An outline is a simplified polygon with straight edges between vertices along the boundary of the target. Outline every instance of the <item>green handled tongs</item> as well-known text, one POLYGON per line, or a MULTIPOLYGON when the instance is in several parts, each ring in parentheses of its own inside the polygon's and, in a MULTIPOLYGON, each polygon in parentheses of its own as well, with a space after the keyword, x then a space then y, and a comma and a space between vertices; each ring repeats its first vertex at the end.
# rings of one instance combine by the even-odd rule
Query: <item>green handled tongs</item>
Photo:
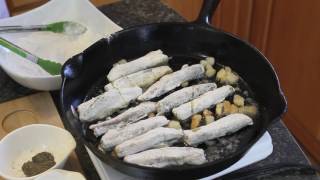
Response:
POLYGON ((59 75, 61 70, 62 66, 60 63, 54 62, 53 61, 41 58, 38 57, 15 45, 0 37, 0 48, 4 48, 30 61, 39 65, 39 66, 50 74, 53 75, 59 75))
POLYGON ((21 32, 40 31, 50 31, 56 33, 63 33, 69 35, 79 35, 84 33, 87 29, 86 27, 78 23, 70 21, 59 21, 61 22, 56 22, 48 24, 42 25, 38 25, 18 26, 0 26, 0 33, 12 33, 21 32))

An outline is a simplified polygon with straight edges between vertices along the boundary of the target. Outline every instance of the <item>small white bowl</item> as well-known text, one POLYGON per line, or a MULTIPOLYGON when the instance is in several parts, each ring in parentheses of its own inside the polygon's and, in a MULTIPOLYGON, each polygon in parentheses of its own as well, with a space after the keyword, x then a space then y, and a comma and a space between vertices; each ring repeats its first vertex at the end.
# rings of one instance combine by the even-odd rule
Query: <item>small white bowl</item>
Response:
POLYGON ((51 170, 36 178, 35 180, 86 180, 84 176, 81 174, 77 172, 63 170, 57 169, 53 169, 55 170, 51 170))
POLYGON ((29 180, 34 179, 39 176, 48 171, 48 170, 35 176, 30 177, 26 177, 23 173, 21 169, 24 162, 31 160, 32 157, 38 153, 45 151, 53 154, 56 164, 49 169, 58 169, 63 167, 68 157, 76 147, 76 143, 73 137, 69 132, 64 129, 55 126, 42 124, 33 124, 15 130, 10 133, 3 138, 0 142, 0 176, 6 179, 15 180, 29 180))

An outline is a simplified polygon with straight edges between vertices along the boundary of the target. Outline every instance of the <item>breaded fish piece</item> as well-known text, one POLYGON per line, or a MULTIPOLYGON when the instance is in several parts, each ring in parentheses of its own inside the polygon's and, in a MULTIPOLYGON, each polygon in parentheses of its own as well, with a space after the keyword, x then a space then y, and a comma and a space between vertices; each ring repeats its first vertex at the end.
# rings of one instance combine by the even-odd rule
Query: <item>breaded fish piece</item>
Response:
POLYGON ((142 119, 148 116, 149 113, 157 111, 156 110, 156 103, 154 102, 144 102, 140 104, 127 110, 113 118, 107 120, 96 124, 91 125, 89 128, 93 130, 95 135, 97 137, 107 132, 108 130, 116 128, 120 128, 128 124, 128 123, 132 123, 142 119))
POLYGON ((135 73, 142 70, 151 68, 166 64, 168 62, 169 58, 168 56, 164 54, 161 50, 155 50, 157 51, 152 51, 146 54, 146 55, 134 60, 127 63, 121 64, 118 65, 113 67, 110 71, 107 76, 107 78, 110 82, 115 81, 115 80, 130 74, 135 73))
POLYGON ((153 149, 141 152, 136 154, 125 156, 124 161, 130 163, 139 165, 143 166, 161 168, 167 166, 175 166, 187 164, 190 165, 199 165, 204 163, 207 162, 204 151, 205 150, 197 148, 189 147, 163 147, 165 148, 153 149))
POLYGON ((112 114, 120 109, 127 107, 130 103, 131 101, 135 100, 138 96, 142 94, 142 89, 138 87, 130 87, 132 88, 128 88, 114 89, 110 91, 106 92, 83 103, 79 105, 77 109, 79 113, 79 120, 89 122, 94 120, 104 118, 112 114))
POLYGON ((103 150, 107 151, 114 147, 115 146, 122 143, 123 142, 145 133, 152 129, 163 126, 168 124, 169 122, 166 117, 162 116, 158 116, 154 117, 139 121, 135 123, 129 124, 123 128, 121 129, 112 129, 110 130, 102 136, 100 146, 103 150))
POLYGON ((233 133, 249 125, 253 125, 253 120, 248 116, 243 114, 237 113, 236 114, 232 114, 219 119, 207 125, 199 127, 199 128, 192 130, 184 130, 184 141, 189 145, 196 145, 206 141, 225 136, 225 135, 233 133))
POLYGON ((157 103, 157 107, 158 115, 161 115, 165 113, 170 112, 173 108, 177 107, 182 104, 194 99, 203 94, 209 91, 213 90, 218 86, 214 83, 205 83, 207 84, 203 84, 195 85, 181 89, 170 94, 161 100, 157 103))
POLYGON ((192 116, 192 115, 202 111, 216 104, 221 102, 228 96, 234 92, 234 88, 230 85, 226 85, 211 91, 209 91, 203 94, 197 98, 193 100, 181 105, 178 107, 173 109, 172 112, 176 118, 182 121, 186 120, 187 119, 192 116))
POLYGON ((152 85, 140 96, 138 98, 139 101, 146 101, 162 95, 174 89, 179 86, 183 83, 191 80, 198 79, 204 76, 204 69, 202 65, 201 64, 197 64, 182 69, 172 73, 164 76, 158 81, 152 85))
POLYGON ((107 91, 114 88, 120 88, 133 87, 137 86, 143 88, 143 89, 147 88, 163 76, 172 72, 172 69, 168 66, 159 66, 161 67, 157 67, 144 70, 125 76, 114 81, 108 84, 104 87, 105 91, 107 91))
POLYGON ((146 133, 129 140, 126 141, 116 146, 114 151, 118 157, 122 157, 140 152, 146 150, 153 148, 158 147, 168 146, 174 143, 179 141, 183 137, 183 133, 182 130, 178 130, 173 128, 169 128, 159 127, 158 128, 151 130, 146 133))

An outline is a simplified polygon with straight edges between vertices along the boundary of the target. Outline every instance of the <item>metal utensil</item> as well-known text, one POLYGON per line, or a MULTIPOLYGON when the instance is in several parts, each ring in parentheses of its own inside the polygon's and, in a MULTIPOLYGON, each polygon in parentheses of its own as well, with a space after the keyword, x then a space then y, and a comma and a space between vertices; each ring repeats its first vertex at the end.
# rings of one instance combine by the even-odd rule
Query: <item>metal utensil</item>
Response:
POLYGON ((12 33, 23 32, 42 31, 48 31, 56 33, 61 33, 69 35, 79 35, 84 33, 87 29, 86 27, 78 23, 70 21, 63 21, 59 22, 56 22, 44 25, 38 25, 18 26, 0 26, 0 33, 12 33))
POLYGON ((44 59, 36 56, 17 46, 4 39, 0 37, 0 48, 4 48, 26 59, 30 61, 39 65, 39 66, 50 74, 53 75, 59 75, 61 70, 62 66, 60 63, 54 62, 50 60, 44 59))

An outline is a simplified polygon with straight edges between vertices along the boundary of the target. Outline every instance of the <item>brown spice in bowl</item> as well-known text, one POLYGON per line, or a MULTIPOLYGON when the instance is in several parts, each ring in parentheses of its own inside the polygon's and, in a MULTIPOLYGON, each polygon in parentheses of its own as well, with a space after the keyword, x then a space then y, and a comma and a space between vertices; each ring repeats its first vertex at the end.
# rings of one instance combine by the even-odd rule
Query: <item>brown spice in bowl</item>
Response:
POLYGON ((28 161, 23 164, 22 169, 22 170, 27 177, 33 176, 41 173, 49 169, 57 163, 54 161, 54 157, 51 153, 47 152, 41 152, 32 157, 32 161, 28 161))

